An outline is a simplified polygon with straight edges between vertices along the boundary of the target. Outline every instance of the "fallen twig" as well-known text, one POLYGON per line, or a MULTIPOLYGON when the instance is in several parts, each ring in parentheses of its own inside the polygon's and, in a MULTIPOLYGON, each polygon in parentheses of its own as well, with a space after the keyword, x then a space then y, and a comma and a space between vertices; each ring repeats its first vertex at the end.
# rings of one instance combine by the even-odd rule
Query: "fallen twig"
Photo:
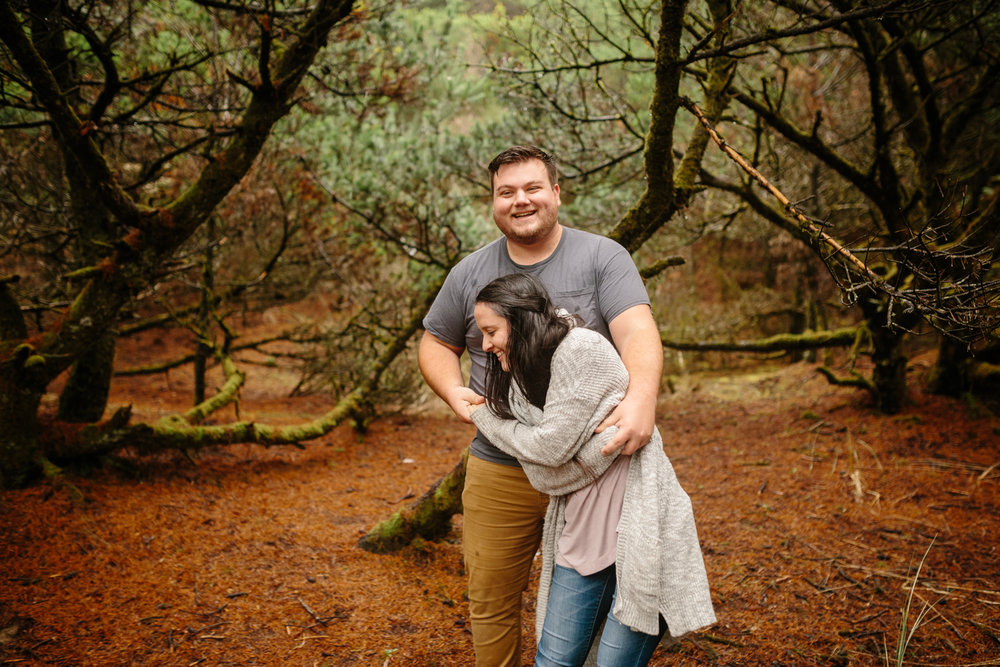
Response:
POLYGON ((228 624, 228 622, 223 621, 210 624, 202 627, 195 630, 187 629, 186 632, 191 635, 198 635, 209 630, 228 624))
MULTIPOLYGON (((930 467, 938 469, 960 469, 979 474, 977 481, 981 481, 987 477, 996 470, 1000 463, 995 463, 989 466, 969 462, 940 459, 918 459, 910 462, 912 466, 925 467, 930 467)), ((997 477, 1000 477, 1000 471, 997 471, 997 477)))
POLYGON ((296 598, 299 603, 303 608, 315 621, 321 625, 326 626, 328 619, 323 619, 315 612, 300 598, 296 598))
POLYGON ((704 633, 699 635, 703 639, 707 641, 719 644, 736 647, 737 648, 742 648, 743 644, 737 641, 718 636, 710 633, 704 633))

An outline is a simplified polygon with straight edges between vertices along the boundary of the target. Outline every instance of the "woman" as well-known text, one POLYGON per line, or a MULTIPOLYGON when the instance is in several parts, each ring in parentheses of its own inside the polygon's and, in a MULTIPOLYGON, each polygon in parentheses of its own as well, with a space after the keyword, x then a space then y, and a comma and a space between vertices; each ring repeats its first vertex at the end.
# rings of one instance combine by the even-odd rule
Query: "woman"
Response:
POLYGON ((689 498, 677 481, 657 430, 648 444, 631 456, 605 457, 599 451, 613 436, 613 428, 595 436, 594 429, 622 398, 628 385, 628 373, 613 346, 601 335, 578 326, 572 316, 556 312, 541 282, 528 274, 512 274, 494 280, 479 292, 474 314, 483 336, 483 350, 490 354, 487 365, 486 406, 470 406, 470 418, 494 445, 519 459, 532 485, 551 496, 542 539, 543 563, 538 595, 536 666, 583 665, 596 634, 602 633, 597 652, 597 665, 646 665, 662 636, 678 636, 716 622, 689 498))

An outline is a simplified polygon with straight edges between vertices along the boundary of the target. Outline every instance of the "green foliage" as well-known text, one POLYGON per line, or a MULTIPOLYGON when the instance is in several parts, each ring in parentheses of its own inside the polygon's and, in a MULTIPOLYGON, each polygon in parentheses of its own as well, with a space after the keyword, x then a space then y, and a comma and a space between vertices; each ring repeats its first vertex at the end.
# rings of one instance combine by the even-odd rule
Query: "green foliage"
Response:
POLYGON ((369 247, 395 244, 416 261, 446 268, 463 253, 493 237, 484 165, 498 150, 495 137, 505 135, 502 119, 495 120, 497 104, 492 83, 469 66, 469 49, 476 43, 478 30, 473 18, 458 10, 463 3, 452 2, 442 9, 398 9, 371 19, 357 39, 337 43, 326 56, 336 62, 349 58, 360 66, 330 73, 329 87, 351 93, 318 101, 311 116, 299 115, 296 134, 310 149, 308 160, 343 209, 332 224, 351 235, 352 241, 369 247))
POLYGON ((642 192, 642 151, 649 125, 649 102, 653 87, 654 42, 658 18, 653 2, 608 3, 595 0, 569 4, 560 0, 540 0, 522 14, 499 12, 492 16, 501 37, 487 43, 486 57, 499 82, 503 84, 502 98, 508 107, 516 110, 515 119, 520 135, 558 155, 562 166, 563 218, 574 226, 607 233, 642 192))
MULTIPOLYGON (((323 235, 333 240, 327 251, 338 259, 329 276, 335 312, 323 332, 323 354, 307 363, 300 391, 339 391, 355 385, 366 371, 367 358, 378 351, 413 314, 427 308, 421 295, 459 258, 497 236, 491 217, 486 163, 515 136, 493 82, 471 65, 485 36, 478 15, 468 13, 466 3, 453 0, 440 7, 391 7, 365 18, 362 29, 344 32, 323 56, 319 92, 288 120, 287 136, 292 137, 313 184, 325 190, 332 205, 322 212, 323 235)), ((412 357, 387 372, 377 402, 402 406, 416 395, 422 383, 412 357)))
MULTIPOLYGON (((58 47, 44 54, 79 119, 127 194, 143 205, 161 205, 174 199, 202 171, 210 155, 232 132, 251 94, 229 74, 253 80, 261 29, 250 16, 219 9, 212 10, 190 0, 166 3, 87 3, 85 10, 65 7, 65 17, 45 24, 57 28, 47 38, 58 47)), ((71 192, 72 174, 67 174, 65 161, 37 98, 24 87, 26 80, 5 44, 0 49, 4 96, 0 100, 0 155, 5 166, 5 178, 0 180, 0 239, 6 266, 25 275, 18 288, 21 298, 38 304, 65 301, 80 285, 59 279, 70 269, 86 266, 109 250, 96 230, 108 230, 108 236, 123 235, 107 212, 71 192)), ((24 22, 32 34, 40 31, 37 22, 24 22)), ((276 30, 286 27, 285 21, 275 21, 276 30)), ((80 192, 97 188, 77 186, 80 192)))

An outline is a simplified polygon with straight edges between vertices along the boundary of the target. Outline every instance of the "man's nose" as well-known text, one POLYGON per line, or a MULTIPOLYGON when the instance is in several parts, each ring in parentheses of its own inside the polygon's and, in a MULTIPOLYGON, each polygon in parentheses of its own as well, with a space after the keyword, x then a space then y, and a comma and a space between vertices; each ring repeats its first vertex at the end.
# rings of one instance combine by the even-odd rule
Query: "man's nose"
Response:
POLYGON ((528 198, 526 192, 523 190, 517 190, 515 194, 515 203, 524 203, 528 202, 528 198))

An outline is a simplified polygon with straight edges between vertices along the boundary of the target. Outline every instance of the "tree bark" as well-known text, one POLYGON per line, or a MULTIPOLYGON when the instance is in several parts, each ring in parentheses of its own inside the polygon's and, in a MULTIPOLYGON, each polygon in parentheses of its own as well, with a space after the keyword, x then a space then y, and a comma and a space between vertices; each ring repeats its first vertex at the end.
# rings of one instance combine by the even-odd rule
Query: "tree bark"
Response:
POLYGON ((708 342, 692 342, 672 341, 665 338, 660 338, 664 347, 686 351, 762 352, 761 353, 795 350, 799 351, 842 346, 851 346, 856 344, 860 335, 863 335, 863 329, 858 327, 848 327, 830 331, 809 331, 802 333, 779 334, 768 338, 749 341, 739 341, 712 343, 708 342))
POLYGON ((99 421, 102 417, 106 407, 110 389, 116 345, 116 335, 110 331, 105 331, 98 336, 89 352, 80 356, 71 368, 67 382, 59 398, 58 420, 71 423, 86 423, 99 421))
POLYGON ((654 89, 650 107, 650 127, 645 137, 644 167, 648 186, 637 203, 628 211, 609 236, 631 252, 636 250, 677 210, 674 195, 673 131, 678 107, 678 92, 680 78, 679 51, 686 0, 662 2, 660 10, 660 31, 656 46, 654 89))
POLYGON ((10 285, 20 279, 16 276, 10 276, 0 275, 0 342, 21 340, 27 337, 28 333, 26 324, 18 303, 10 289, 10 285))
POLYGON ((42 391, 31 391, 22 387, 14 387, 4 380, 0 380, 0 488, 11 488, 22 486, 37 469, 38 453, 38 431, 37 412, 42 395, 42 391))
POLYGON ((461 459, 454 469, 434 485, 420 498, 377 525, 358 541, 358 546, 366 550, 377 553, 385 553, 397 550, 411 543, 414 539, 437 540, 447 535, 451 528, 450 518, 455 514, 462 512, 462 493, 464 486, 467 459, 469 454, 467 448, 461 459))
POLYGON ((872 351, 871 357, 874 364, 871 381, 878 408, 883 414, 896 414, 901 410, 907 395, 907 385, 906 370, 908 359, 902 350, 907 330, 915 323, 913 317, 906 318, 900 322, 897 318, 898 329, 889 325, 894 321, 893 316, 887 314, 887 310, 894 307, 891 301, 887 302, 876 295, 869 294, 859 297, 859 305, 864 313, 868 327, 871 333, 872 351))
POLYGON ((876 354, 872 356, 875 363, 872 380, 877 390, 877 398, 879 410, 885 414, 897 414, 901 410, 907 395, 906 368, 908 359, 902 352, 902 337, 897 334, 890 334, 885 338, 892 338, 891 342, 876 347, 876 354))
POLYGON ((17 347, 9 357, 0 364, 0 488, 10 488, 23 485, 37 468, 39 456, 38 435, 39 431, 38 411, 45 384, 38 380, 45 362, 29 345, 23 344, 17 347))
POLYGON ((37 413, 44 387, 33 375, 38 375, 31 370, 45 363, 43 358, 34 354, 34 349, 26 343, 16 344, 27 337, 27 327, 17 302, 9 286, 18 280, 13 276, 0 276, 0 489, 22 485, 34 467, 38 452, 37 436, 38 432, 37 413))
POLYGON ((930 393, 951 396, 959 396, 966 393, 985 395, 995 394, 1000 384, 1000 346, 995 344, 973 354, 966 343, 950 337, 943 337, 939 345, 937 358, 930 372, 926 387, 930 393))
POLYGON ((969 390, 969 371, 970 359, 966 344, 944 336, 939 343, 937 360, 931 370, 925 387, 930 393, 949 396, 958 396, 969 390))
POLYGON ((982 361, 976 361, 970 364, 969 375, 970 389, 974 394, 992 395, 996 395, 1000 386, 1000 364, 993 363, 982 361))

